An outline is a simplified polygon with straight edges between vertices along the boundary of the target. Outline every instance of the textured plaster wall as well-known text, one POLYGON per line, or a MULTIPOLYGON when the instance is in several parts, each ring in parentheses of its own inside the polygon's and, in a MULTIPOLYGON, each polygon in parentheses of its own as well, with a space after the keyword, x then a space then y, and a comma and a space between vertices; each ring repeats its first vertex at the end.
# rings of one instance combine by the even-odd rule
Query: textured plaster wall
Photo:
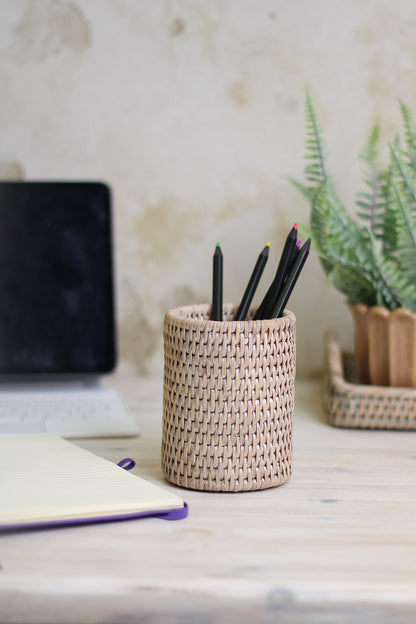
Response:
MULTIPOLYGON (((229 0, 0 0, 0 177, 8 179, 96 179, 108 181, 113 191, 116 232, 116 256, 121 367, 149 374, 162 370, 162 322, 165 311, 173 306, 209 301, 211 292, 211 258, 216 242, 220 240, 225 258, 224 300, 238 302, 260 249, 270 239, 271 252, 259 298, 274 273, 285 236, 294 221, 308 222, 309 208, 287 181, 288 176, 301 177, 304 165, 304 93, 308 87, 326 132, 334 174, 344 201, 351 207, 360 182, 359 153, 373 120, 381 118, 383 140, 391 140, 401 125, 397 96, 416 111, 416 9, 413 0, 229 0)), ((352 326, 342 296, 328 288, 318 261, 313 255, 289 304, 298 320, 298 375, 312 375, 322 367, 322 336, 327 327, 337 329, 342 345, 352 346, 352 326)))

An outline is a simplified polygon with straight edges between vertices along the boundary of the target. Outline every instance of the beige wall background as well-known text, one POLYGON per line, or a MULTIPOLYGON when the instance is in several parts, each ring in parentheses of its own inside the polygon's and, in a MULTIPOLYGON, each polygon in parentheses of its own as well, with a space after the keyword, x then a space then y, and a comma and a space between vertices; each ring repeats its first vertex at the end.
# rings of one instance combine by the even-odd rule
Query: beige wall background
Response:
MULTIPOLYGON (((309 208, 286 179, 291 176, 301 178, 304 166, 304 94, 308 87, 326 133, 332 167, 342 198, 351 209, 360 186, 360 168, 357 156, 376 117, 382 121, 382 141, 390 141, 401 127, 398 96, 416 111, 416 9, 413 0, 213 0, 0 0, 0 177, 8 179, 94 179, 109 182, 113 192, 121 369, 159 375, 163 365, 162 322, 167 308, 211 300, 211 260, 216 242, 220 241, 224 255, 224 300, 239 302, 260 249, 271 240, 270 258, 257 299, 262 297, 275 271, 283 242, 294 221, 309 222, 309 208)), ((312 253, 288 307, 297 315, 298 375, 315 375, 322 369, 323 333, 328 327, 336 330, 343 347, 352 347, 352 323, 342 297, 327 286, 319 263, 312 253)))

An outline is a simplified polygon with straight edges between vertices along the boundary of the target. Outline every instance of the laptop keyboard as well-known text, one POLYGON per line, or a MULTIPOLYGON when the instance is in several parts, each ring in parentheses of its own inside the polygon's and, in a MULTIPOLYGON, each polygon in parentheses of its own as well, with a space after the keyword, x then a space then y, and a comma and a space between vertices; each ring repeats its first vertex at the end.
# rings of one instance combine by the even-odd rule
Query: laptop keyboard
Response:
POLYGON ((125 405, 117 391, 109 388, 98 389, 54 390, 48 391, 26 390, 22 392, 4 391, 0 392, 0 434, 27 433, 52 433, 66 438, 89 437, 112 437, 137 435, 139 431, 136 421, 125 405))

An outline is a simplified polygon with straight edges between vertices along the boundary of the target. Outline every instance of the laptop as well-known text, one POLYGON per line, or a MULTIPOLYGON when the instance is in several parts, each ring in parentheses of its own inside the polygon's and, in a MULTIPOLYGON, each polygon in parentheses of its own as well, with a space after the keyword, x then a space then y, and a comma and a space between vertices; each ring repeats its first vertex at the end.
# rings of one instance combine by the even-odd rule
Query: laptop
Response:
POLYGON ((0 182, 0 433, 50 432, 67 437, 134 435, 138 433, 137 424, 116 390, 102 385, 102 377, 114 371, 117 361, 117 348, 113 264, 113 248, 110 188, 101 182, 14 182, 0 182))

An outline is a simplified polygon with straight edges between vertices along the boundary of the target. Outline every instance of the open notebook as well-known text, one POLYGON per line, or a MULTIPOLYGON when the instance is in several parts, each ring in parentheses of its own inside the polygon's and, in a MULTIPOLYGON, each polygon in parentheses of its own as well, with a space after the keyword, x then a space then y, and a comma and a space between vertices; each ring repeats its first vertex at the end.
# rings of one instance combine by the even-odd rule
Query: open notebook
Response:
POLYGON ((166 519, 176 520, 187 516, 187 506, 179 496, 128 472, 120 466, 97 456, 57 436, 46 434, 0 436, 0 530, 53 525, 63 525, 110 521, 149 516, 155 516, 166 519))

